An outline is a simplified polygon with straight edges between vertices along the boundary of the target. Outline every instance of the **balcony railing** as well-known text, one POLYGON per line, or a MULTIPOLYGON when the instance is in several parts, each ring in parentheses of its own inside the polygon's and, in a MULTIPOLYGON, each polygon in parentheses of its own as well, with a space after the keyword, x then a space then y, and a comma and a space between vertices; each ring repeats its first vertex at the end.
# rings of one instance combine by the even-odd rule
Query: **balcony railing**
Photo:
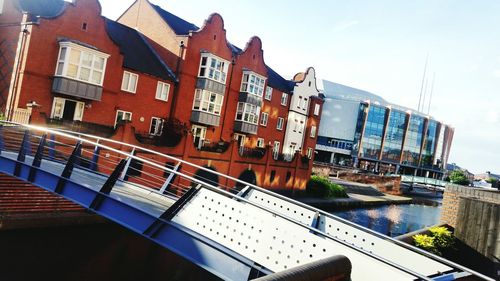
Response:
POLYGON ((273 152, 273 157, 276 161, 291 162, 294 160, 295 156, 295 154, 285 153, 279 153, 273 152))
POLYGON ((96 135, 104 137, 108 137, 112 136, 115 132, 115 127, 109 126, 87 122, 81 121, 68 120, 51 118, 46 118, 47 127, 55 127, 77 132, 96 135))
POLYGON ((239 148, 239 154, 241 157, 250 158, 262 159, 265 155, 266 151, 266 148, 257 147, 253 148, 241 146, 239 148))
POLYGON ((219 153, 224 153, 229 147, 230 143, 225 141, 213 142, 203 141, 198 148, 199 150, 203 151, 219 153))

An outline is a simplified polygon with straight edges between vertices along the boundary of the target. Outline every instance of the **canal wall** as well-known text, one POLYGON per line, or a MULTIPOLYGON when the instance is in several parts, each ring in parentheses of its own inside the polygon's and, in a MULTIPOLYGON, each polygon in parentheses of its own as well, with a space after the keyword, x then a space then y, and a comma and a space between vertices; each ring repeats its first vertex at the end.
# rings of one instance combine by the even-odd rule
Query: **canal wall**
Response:
POLYGON ((442 208, 440 223, 447 224, 455 228, 457 224, 457 219, 459 211, 459 207, 461 198, 476 198, 479 200, 491 202, 500 202, 500 192, 495 190, 488 190, 452 184, 447 184, 443 195, 442 208))
POLYGON ((488 190, 476 188, 454 185, 447 185, 444 194, 441 218, 441 222, 449 224, 455 228, 454 234, 456 238, 484 256, 495 262, 500 266, 500 233, 500 191, 496 190, 488 190))
POLYGON ((401 181, 401 176, 388 176, 369 174, 355 172, 355 170, 347 169, 341 169, 331 166, 327 166, 319 164, 314 164, 312 169, 312 173, 318 175, 327 177, 331 176, 347 181, 355 182, 370 185, 376 188, 381 192, 394 195, 402 195, 402 190, 400 189, 401 181))

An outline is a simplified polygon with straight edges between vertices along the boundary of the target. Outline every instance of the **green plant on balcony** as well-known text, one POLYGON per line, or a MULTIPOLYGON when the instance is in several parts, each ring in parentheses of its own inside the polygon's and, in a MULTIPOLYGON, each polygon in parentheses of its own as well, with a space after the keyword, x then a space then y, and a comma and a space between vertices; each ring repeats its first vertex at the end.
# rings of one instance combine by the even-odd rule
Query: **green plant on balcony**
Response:
POLYGON ((413 238, 415 245, 416 246, 422 249, 432 253, 439 254, 439 251, 438 251, 434 242, 434 237, 424 234, 418 234, 413 236, 413 238))
POLYGON ((250 158, 254 158, 259 159, 263 158, 266 152, 266 148, 257 147, 253 148, 247 147, 240 147, 239 149, 239 153, 241 157, 250 158))
POLYGON ((218 141, 220 142, 210 143, 211 144, 204 143, 199 149, 202 151, 214 152, 218 153, 222 153, 226 151, 229 147, 230 143, 228 142, 222 141, 218 141))
POLYGON ((0 111, 0 121, 5 120, 6 120, 6 118, 3 112, 0 111))
POLYGON ((151 144, 156 146, 169 147, 173 147, 177 146, 180 142, 182 138, 186 136, 188 131, 186 124, 181 122, 177 118, 168 119, 163 121, 161 132, 157 135, 153 135, 146 133, 136 133, 136 138, 139 142, 147 144, 151 144))

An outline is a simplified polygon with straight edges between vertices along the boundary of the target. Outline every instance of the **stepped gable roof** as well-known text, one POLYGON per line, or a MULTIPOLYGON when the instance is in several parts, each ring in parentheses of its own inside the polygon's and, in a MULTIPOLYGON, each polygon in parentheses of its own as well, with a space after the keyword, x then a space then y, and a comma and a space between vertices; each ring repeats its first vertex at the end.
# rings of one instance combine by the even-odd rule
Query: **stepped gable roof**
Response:
POLYGON ((62 0, 18 0, 15 4, 17 9, 21 11, 21 12, 25 12, 33 16, 37 16, 45 18, 51 18, 59 16, 63 12, 65 8, 65 2, 62 0))
POLYGON ((165 80, 177 81, 175 74, 167 65, 148 42, 144 36, 134 29, 128 27, 112 20, 106 19, 106 29, 108 34, 114 43, 118 45, 121 53, 124 57, 123 62, 124 67, 161 78, 165 80))
POLYGON ((163 19, 173 30, 177 35, 188 35, 190 31, 195 31, 199 29, 197 26, 189 22, 188 22, 181 18, 167 11, 156 5, 152 4, 151 5, 163 19))
POLYGON ((270 67, 266 64, 268 80, 268 85, 271 87, 279 90, 286 93, 292 93, 293 89, 295 85, 295 82, 288 80, 287 80, 280 75, 270 67))

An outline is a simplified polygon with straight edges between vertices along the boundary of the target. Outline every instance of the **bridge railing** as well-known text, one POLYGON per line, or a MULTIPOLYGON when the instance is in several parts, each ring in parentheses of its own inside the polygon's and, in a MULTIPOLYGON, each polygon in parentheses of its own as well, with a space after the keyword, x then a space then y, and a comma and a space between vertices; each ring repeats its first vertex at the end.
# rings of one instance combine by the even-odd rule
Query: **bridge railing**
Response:
MULTIPOLYGON (((152 150, 113 140, 90 135, 29 125, 0 121, 0 153, 13 152, 33 158, 34 165, 37 159, 48 159, 65 163, 72 161, 76 166, 89 172, 113 176, 119 176, 117 180, 136 185, 153 193, 172 198, 179 198, 190 190, 192 186, 201 185, 205 188, 265 210, 294 223, 302 225, 314 233, 331 239, 415 276, 424 280, 428 278, 347 242, 327 234, 320 230, 255 202, 248 200, 234 187, 219 185, 212 181, 211 174, 256 190, 315 212, 319 215, 336 220, 418 253, 467 272, 472 272, 466 268, 402 242, 401 242, 315 208, 238 179, 186 161, 181 159, 152 150), (177 169, 182 165, 182 173, 177 169), (180 179, 174 180, 175 176, 180 179)), ((471 273, 481 276, 478 272, 471 273)))

